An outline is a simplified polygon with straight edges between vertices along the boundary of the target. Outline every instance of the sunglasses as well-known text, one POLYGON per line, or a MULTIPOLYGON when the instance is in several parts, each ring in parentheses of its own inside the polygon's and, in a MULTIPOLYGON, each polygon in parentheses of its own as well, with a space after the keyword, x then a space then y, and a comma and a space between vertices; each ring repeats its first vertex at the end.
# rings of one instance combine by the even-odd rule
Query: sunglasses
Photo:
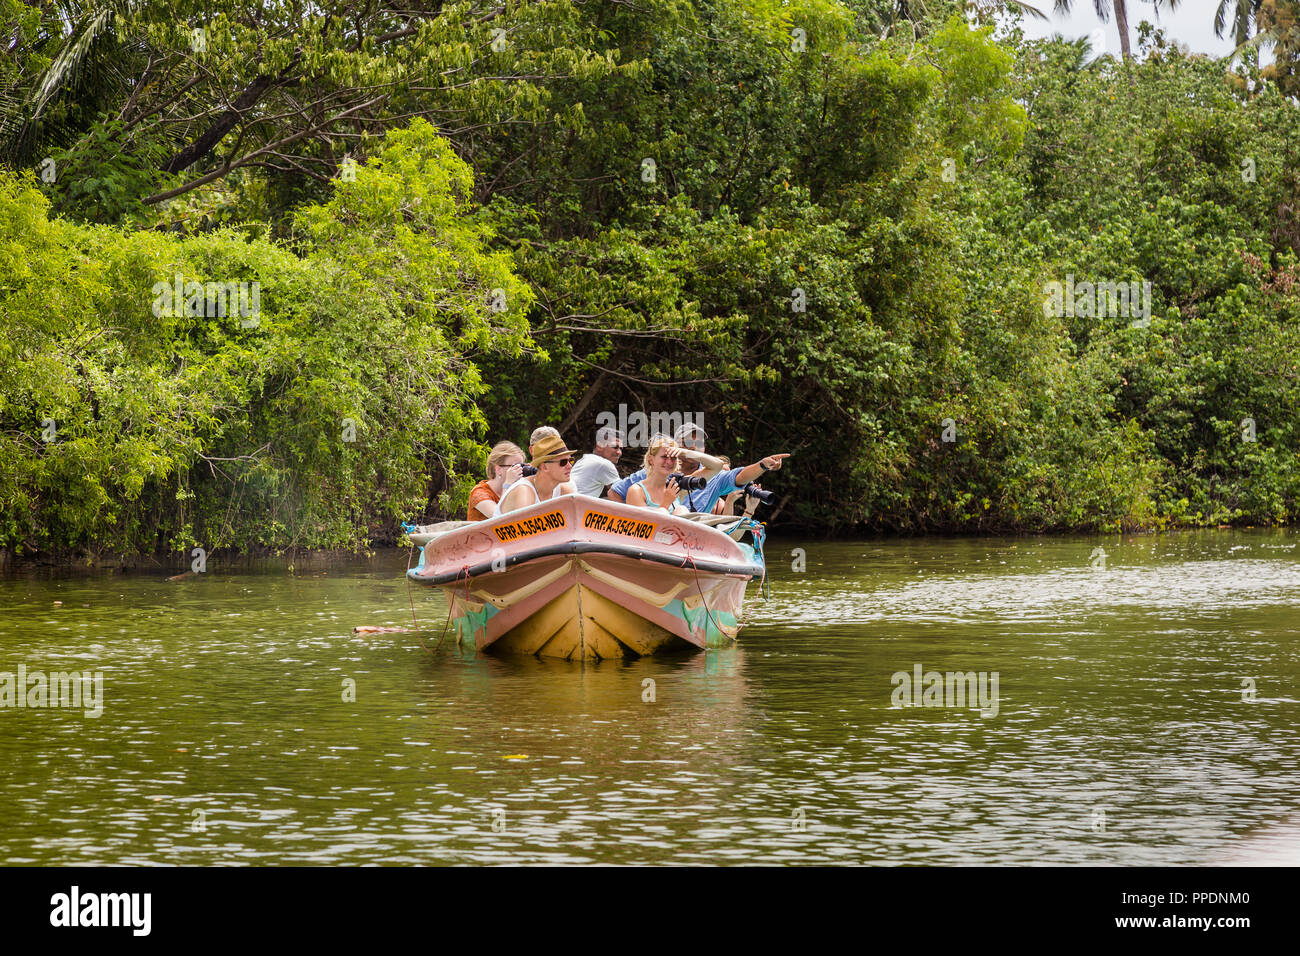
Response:
POLYGON ((548 464, 553 464, 562 467, 571 466, 574 462, 574 458, 570 457, 548 462, 548 464))

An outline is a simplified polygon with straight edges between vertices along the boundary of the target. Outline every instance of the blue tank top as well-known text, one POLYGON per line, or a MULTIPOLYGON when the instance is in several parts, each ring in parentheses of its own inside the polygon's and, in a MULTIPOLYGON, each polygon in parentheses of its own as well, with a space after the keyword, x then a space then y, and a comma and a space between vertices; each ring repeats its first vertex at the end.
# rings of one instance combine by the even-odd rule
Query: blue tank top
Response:
MULTIPOLYGON (((658 509, 664 507, 655 503, 651 497, 648 489, 645 484, 644 480, 636 482, 636 486, 641 488, 646 498, 646 504, 643 506, 658 509)), ((673 509, 678 506, 675 500, 670 507, 664 508, 670 515, 674 513, 673 509)))

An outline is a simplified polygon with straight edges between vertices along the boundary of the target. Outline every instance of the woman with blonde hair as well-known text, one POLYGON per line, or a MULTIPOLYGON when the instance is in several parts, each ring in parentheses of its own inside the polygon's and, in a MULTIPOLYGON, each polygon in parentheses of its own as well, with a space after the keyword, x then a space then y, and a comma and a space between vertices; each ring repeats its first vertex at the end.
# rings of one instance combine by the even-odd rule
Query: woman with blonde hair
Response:
POLYGON ((496 516, 504 487, 518 480, 522 476, 523 452, 519 447, 511 442, 503 441, 492 447, 487 460, 487 480, 481 481, 471 490, 468 503, 466 520, 473 521, 485 520, 496 516))
POLYGON ((656 435, 651 441, 644 459, 645 478, 628 488, 626 503, 630 505, 664 509, 670 514, 689 514, 689 509, 677 503, 676 499, 680 491, 675 478, 670 480, 669 476, 675 471, 681 449, 673 439, 665 435, 656 435))
MULTIPOLYGON (((560 435, 557 429, 551 426, 539 426, 530 434, 527 458, 535 457, 535 448, 543 439, 550 438, 559 439, 560 435)), ((505 481, 501 493, 501 497, 505 496, 513 485, 522 475, 515 476, 505 481)))

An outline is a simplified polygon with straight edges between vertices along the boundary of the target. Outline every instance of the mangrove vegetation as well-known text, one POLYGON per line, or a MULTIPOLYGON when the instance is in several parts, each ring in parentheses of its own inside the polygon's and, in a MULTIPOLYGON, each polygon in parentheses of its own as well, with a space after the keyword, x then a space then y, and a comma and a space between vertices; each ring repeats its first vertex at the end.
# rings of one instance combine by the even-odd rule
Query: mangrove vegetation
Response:
POLYGON ((1083 41, 1025 39, 1022 4, 861 0, 545 0, 538 2, 0 2, 0 547, 14 554, 172 553, 186 549, 364 548, 398 538, 402 521, 459 517, 491 444, 555 424, 572 447, 589 450, 598 414, 627 409, 702 415, 713 451, 740 463, 783 450, 773 527, 828 533, 1131 531, 1193 526, 1293 524, 1300 518, 1300 1, 1264 0, 1219 27, 1242 45, 1229 60, 1191 54, 1147 22, 1131 22, 1131 56, 1099 55, 1083 41))

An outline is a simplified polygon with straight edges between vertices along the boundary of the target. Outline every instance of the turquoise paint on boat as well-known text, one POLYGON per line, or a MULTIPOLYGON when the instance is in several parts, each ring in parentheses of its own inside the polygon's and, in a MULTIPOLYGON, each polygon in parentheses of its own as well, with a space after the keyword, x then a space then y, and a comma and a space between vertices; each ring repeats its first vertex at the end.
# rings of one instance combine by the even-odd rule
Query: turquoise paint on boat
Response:
POLYGON ((724 633, 717 625, 736 627, 739 619, 733 614, 719 609, 700 607, 693 610, 686 608, 681 599, 675 599, 665 606, 665 610, 683 620, 693 632, 702 628, 705 634, 705 646, 711 648, 727 646, 732 642, 733 638, 724 633))
POLYGON ((455 618, 455 623, 459 640, 474 642, 475 634, 486 629, 487 623, 500 609, 489 602, 485 602, 481 611, 468 610, 462 615, 455 618))

